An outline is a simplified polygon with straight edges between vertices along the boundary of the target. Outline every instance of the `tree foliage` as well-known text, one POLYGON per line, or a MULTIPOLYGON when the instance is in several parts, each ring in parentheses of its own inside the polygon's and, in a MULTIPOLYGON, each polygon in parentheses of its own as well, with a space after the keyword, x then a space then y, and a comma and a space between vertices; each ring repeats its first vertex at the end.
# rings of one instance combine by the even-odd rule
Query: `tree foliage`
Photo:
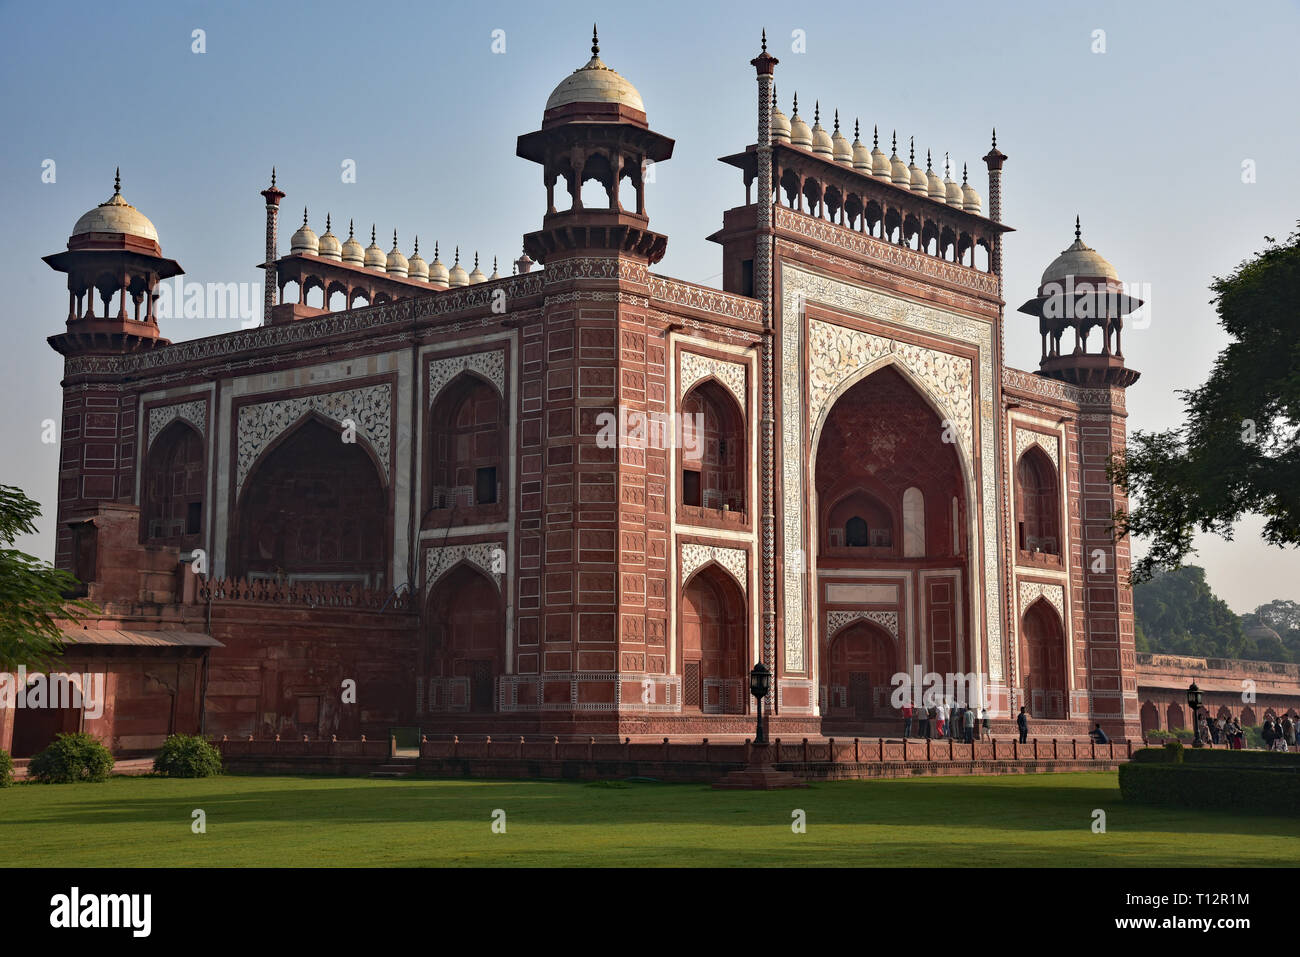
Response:
POLYGON ((55 619, 80 620, 79 612, 93 612, 96 608, 90 602, 66 600, 78 583, 74 576, 11 547, 20 534, 35 534, 34 520, 40 516, 40 506, 16 487, 0 485, 0 671, 13 671, 20 665, 44 669, 62 649, 61 634, 55 619))
POLYGON ((1182 428, 1160 432, 1134 432, 1124 453, 1111 460, 1110 479, 1133 498, 1135 505, 1114 515, 1116 535, 1130 534, 1151 540, 1147 555, 1132 566, 1131 582, 1149 580, 1157 569, 1178 568, 1192 551, 1193 537, 1199 530, 1231 539, 1234 522, 1247 513, 1265 517, 1264 540, 1278 546, 1300 546, 1300 229, 1282 245, 1267 236, 1265 249, 1226 278, 1216 277, 1211 286, 1220 323, 1232 340, 1217 358, 1208 380, 1197 389, 1180 390, 1187 420, 1182 428))
POLYGON ((1223 600, 1214 595, 1206 580, 1204 569, 1198 566, 1187 566, 1173 571, 1161 572, 1133 589, 1134 613, 1139 632, 1136 650, 1203 657, 1240 658, 1248 648, 1241 621, 1223 600))

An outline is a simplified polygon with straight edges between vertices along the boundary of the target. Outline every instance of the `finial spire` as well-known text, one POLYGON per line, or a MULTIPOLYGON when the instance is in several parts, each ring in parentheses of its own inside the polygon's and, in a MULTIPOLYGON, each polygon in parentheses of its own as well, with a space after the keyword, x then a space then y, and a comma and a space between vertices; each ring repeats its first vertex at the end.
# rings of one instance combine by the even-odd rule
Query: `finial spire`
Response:
POLYGON ((996 139, 996 129, 995 126, 992 130, 992 148, 996 150, 997 146, 996 139))
POLYGON ((860 140, 860 119, 855 118, 855 140, 860 140))
POLYGON ((915 160, 915 156, 914 137, 910 137, 910 141, 909 164, 914 166, 915 160))
POLYGON ((873 125, 873 149, 878 147, 878 125, 873 125))
POLYGON ((273 166, 271 185, 274 188, 276 185, 276 169, 274 165, 273 166))
POLYGON ((327 212, 327 233, 331 231, 331 214, 327 212))
POLYGON ((927 172, 932 172, 931 152, 928 148, 926 153, 927 157, 927 172))
POLYGON ((393 243, 395 249, 398 244, 397 236, 397 232, 398 231, 394 230, 393 237, 393 243))
POLYGON ((893 132, 891 150, 895 155, 897 151, 896 149, 897 141, 896 130, 893 132))
POLYGON ((459 260, 459 249, 458 244, 455 248, 455 254, 454 265, 458 264, 459 260))
POLYGON ((776 84, 773 82, 773 86, 772 105, 774 110, 779 110, 779 102, 778 100, 776 84))
POLYGON ((435 261, 437 261, 439 257, 439 245, 438 241, 435 241, 435 261))
POLYGON ((115 171, 115 195, 120 194, 120 166, 118 166, 115 171))
POLYGON ((349 224, 349 240, 352 240, 354 237, 354 230, 353 221, 350 217, 349 224))
POLYGON ((419 244, 418 233, 415 237, 414 246, 414 251, 415 255, 419 255, 419 244))
POLYGON ((764 27, 762 30, 762 39, 761 52, 766 53, 767 51, 766 31, 764 27))
POLYGON ((819 125, 819 100, 815 100, 815 113, 814 117, 815 121, 815 125, 819 125))
POLYGON ((949 153, 945 151, 945 178, 950 178, 950 172, 949 153))
POLYGON ((498 257, 494 255, 493 265, 494 263, 494 275, 498 270, 498 257))
POLYGON ((797 115, 798 111, 797 98, 797 90, 796 90, 793 97, 793 114, 797 115))
POLYGON ((593 57, 597 57, 599 53, 598 38, 596 24, 593 22, 593 27, 592 46, 591 50, 593 57))
POLYGON ((967 165, 963 162, 963 179, 962 183, 964 187, 968 182, 967 171, 967 165))
POLYGON ((1076 241, 1081 240, 1081 232, 1080 219, 1079 215, 1076 215, 1075 235, 1076 241))
POLYGON ((839 122, 838 109, 836 109, 834 115, 834 131, 839 132, 840 125, 839 122))
POLYGON ((376 231, 375 224, 372 223, 372 229, 371 244, 374 245, 376 244, 376 231))

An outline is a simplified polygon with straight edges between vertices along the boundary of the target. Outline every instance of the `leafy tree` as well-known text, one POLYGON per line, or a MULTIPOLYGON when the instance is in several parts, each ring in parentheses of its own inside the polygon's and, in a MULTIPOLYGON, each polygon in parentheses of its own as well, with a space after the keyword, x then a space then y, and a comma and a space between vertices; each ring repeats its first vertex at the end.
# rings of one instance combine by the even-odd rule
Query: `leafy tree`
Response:
POLYGON ((40 506, 16 487, 0 485, 0 670, 11 671, 22 665, 32 668, 46 668, 62 648, 61 633, 55 619, 79 621, 79 612, 93 612, 96 606, 86 601, 69 601, 64 598, 79 584, 74 576, 11 547, 19 534, 35 534, 34 520, 40 515, 40 506))
POLYGON ((1204 568, 1188 566, 1173 571, 1159 572, 1152 578, 1133 589, 1135 619, 1146 647, 1137 650, 1204 657, 1241 657, 1248 647, 1241 621, 1223 600, 1214 595, 1205 578, 1204 568))
POLYGON ((1151 546, 1144 558, 1132 565, 1131 582, 1149 580, 1157 569, 1179 567, 1189 554, 1196 531, 1214 533, 1231 540, 1233 524, 1246 513, 1265 516, 1264 540, 1278 546, 1300 546, 1300 306, 1300 229, 1281 245, 1267 236, 1265 249, 1226 278, 1216 277, 1211 286, 1220 324, 1233 340, 1220 354, 1204 386, 1180 391, 1188 419, 1182 428, 1160 432, 1134 432, 1125 452, 1111 459, 1110 478, 1136 501, 1130 511, 1118 510, 1114 517, 1116 535, 1148 537, 1151 546))

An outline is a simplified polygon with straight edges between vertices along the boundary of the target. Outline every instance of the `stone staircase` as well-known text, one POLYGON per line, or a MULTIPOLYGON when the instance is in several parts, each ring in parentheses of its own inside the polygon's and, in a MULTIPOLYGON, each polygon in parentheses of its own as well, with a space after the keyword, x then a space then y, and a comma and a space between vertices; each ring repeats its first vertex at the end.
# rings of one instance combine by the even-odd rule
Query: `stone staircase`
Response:
POLYGON ((370 772, 368 777, 395 779, 409 777, 416 768, 417 758, 409 758, 395 757, 387 763, 370 772))

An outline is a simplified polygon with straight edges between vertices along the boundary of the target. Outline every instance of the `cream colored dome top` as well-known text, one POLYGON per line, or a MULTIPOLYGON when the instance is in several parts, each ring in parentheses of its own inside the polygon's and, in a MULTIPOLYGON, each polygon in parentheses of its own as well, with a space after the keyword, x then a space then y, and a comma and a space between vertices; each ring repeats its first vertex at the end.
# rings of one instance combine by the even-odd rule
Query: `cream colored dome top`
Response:
POLYGON ((889 160, 878 146, 878 127, 873 127, 873 147, 871 151, 872 164, 871 171, 873 176, 884 179, 889 181, 891 172, 889 160))
POLYGON ((805 121, 799 116, 797 105, 797 92, 793 101, 793 110, 790 120, 791 131, 790 140, 792 146, 808 149, 812 147, 812 133, 805 121))
POLYGON ((852 165, 853 159, 853 149, 846 137, 840 131, 838 112, 836 110, 835 117, 834 130, 831 136, 832 151, 834 161, 843 165, 852 165))
POLYGON ((415 239, 414 251, 408 262, 408 277, 415 280, 428 281, 429 269, 428 265, 419 254, 418 235, 415 239))
POLYGON ((342 262, 360 266, 364 264, 365 252, 359 241, 354 238, 353 223, 350 219, 349 228, 349 237, 343 244, 341 251, 342 262))
POLYGON ((906 187, 910 186, 911 175, 906 163, 897 155, 896 140, 896 131, 893 137, 892 151, 888 161, 890 165, 890 180, 894 183, 906 187))
POLYGON ((473 270, 469 274, 467 278, 469 284, 477 284, 485 281, 486 277, 481 271, 479 267, 479 259, 478 254, 476 251, 473 270))
POLYGON ((448 285, 453 288, 466 286, 469 281, 468 275, 464 269, 459 263, 459 257, 458 246, 456 248, 454 264, 448 275, 448 285))
POLYGON ((640 95, 633 85, 619 74, 606 66, 599 58, 598 38, 593 26, 592 57, 584 66, 576 70, 557 85, 546 102, 545 111, 576 103, 605 103, 622 105, 643 113, 645 108, 640 95))
POLYGON ((497 257, 494 256, 494 264, 493 273, 488 277, 488 281, 497 280, 501 278, 499 274, 497 261, 497 257))
POLYGON ((949 162, 947 154, 945 154, 945 175, 944 182, 946 193, 945 201, 949 205, 960 209, 963 205, 963 197, 960 185, 951 179, 949 162))
POLYGON ((365 249, 364 264, 366 268, 374 269, 381 272, 386 270, 386 257, 382 250, 377 244, 375 237, 375 228, 372 223, 372 233, 371 244, 365 249))
POLYGON ((830 133, 821 126, 819 119, 819 102, 815 102, 815 112, 814 125, 811 130, 811 148, 814 153, 828 157, 833 157, 834 147, 830 133))
POLYGON ((946 201, 946 187, 942 180, 932 168, 930 152, 927 150, 927 162, 926 175, 928 183, 928 196, 942 203, 946 201))
POLYGON ((387 255, 385 265, 386 272, 403 277, 408 276, 409 263, 405 256, 399 251, 397 240, 397 234, 395 229, 393 241, 393 247, 387 255))
POLYGON ((84 214, 76 221, 71 236, 75 237, 91 233, 105 233, 130 235, 158 242, 158 234, 152 222, 135 208, 125 201, 120 192, 120 169, 115 179, 115 192, 108 200, 84 214))
POLYGON ((855 169, 871 174, 874 159, 870 152, 860 140, 859 123, 855 120, 855 139, 851 145, 852 155, 852 164, 855 169))
POLYGON ((304 208, 303 224, 292 236, 290 242, 290 254, 305 253, 318 254, 318 240, 315 233, 309 228, 307 209, 304 208))
POLYGON ((924 171, 916 164, 915 160, 914 139, 911 146, 910 159, 908 168, 909 176, 909 188, 913 191, 919 192, 923 194, 928 194, 929 188, 929 183, 924 171))
POLYGON ((325 233, 320 236, 318 246, 318 256, 336 261, 341 260, 341 244, 339 240, 331 231, 331 217, 327 213, 327 228, 325 233))
POLYGON ((963 182, 961 188, 963 199, 962 209, 976 213, 980 213, 982 202, 980 195, 967 181, 967 170, 965 164, 963 167, 963 182))
POLYGON ((429 270, 428 281, 433 285, 448 286, 449 274, 447 267, 442 263, 438 257, 438 243, 435 241, 435 258, 429 266, 429 270))
POLYGON ((1075 241, 1050 264, 1043 274, 1040 286, 1044 286, 1050 283, 1063 281, 1068 275, 1079 278, 1120 280, 1117 271, 1107 260, 1093 249, 1082 242, 1079 221, 1076 216, 1075 241))
POLYGON ((789 119, 781 112, 779 108, 774 84, 772 106, 770 118, 770 126, 771 138, 775 141, 789 142, 791 137, 791 125, 789 119))

